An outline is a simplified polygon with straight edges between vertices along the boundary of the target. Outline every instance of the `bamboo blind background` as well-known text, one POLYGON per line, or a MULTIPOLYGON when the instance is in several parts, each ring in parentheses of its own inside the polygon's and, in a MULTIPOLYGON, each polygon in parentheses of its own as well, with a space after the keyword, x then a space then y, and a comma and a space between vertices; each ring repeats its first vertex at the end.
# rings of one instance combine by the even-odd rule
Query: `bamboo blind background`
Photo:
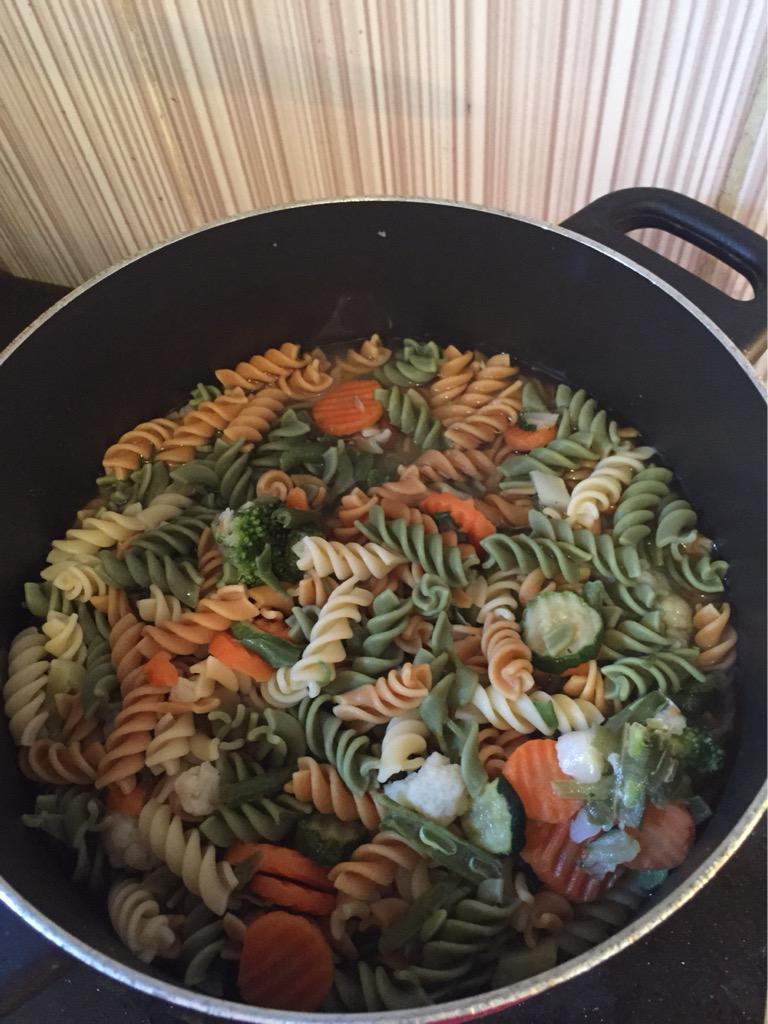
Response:
MULTIPOLYGON (((363 194, 421 195, 469 200, 556 222, 607 190, 638 184, 672 187, 718 207, 766 234, 765 6, 762 0, 32 0, 0 0, 0 263, 16 274, 71 284, 160 240, 225 215, 298 199, 363 194)), ((669 238, 665 249, 724 285, 729 275, 669 238)))

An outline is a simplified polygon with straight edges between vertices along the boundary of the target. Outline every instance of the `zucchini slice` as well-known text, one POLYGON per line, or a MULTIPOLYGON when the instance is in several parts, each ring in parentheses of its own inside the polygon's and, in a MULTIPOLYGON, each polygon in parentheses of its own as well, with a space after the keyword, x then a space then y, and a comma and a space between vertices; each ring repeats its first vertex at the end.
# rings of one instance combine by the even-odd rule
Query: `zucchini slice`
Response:
POLYGON ((502 855, 507 855, 522 847, 524 832, 524 813, 517 793, 502 776, 491 782, 487 783, 480 795, 473 800, 470 809, 461 819, 461 824, 467 838, 474 844, 491 853, 502 855))
POLYGON ((584 599, 572 592, 548 592, 539 595, 527 603, 522 619, 522 631, 525 642, 530 649, 534 666, 546 672, 559 673, 596 657, 600 649, 604 627, 602 618, 598 611, 590 607, 584 599))
POLYGON ((343 822, 332 815, 314 814, 301 820, 297 826, 294 843, 297 850, 316 862, 325 866, 332 866, 349 858, 356 847, 360 845, 368 836, 368 832, 359 821, 343 822))

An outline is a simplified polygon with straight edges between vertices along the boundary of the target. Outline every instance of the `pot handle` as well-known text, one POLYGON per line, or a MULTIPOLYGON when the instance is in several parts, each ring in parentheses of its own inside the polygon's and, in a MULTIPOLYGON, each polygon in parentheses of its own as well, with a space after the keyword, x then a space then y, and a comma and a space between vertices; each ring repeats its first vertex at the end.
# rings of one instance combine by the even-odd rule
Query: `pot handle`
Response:
POLYGON ((766 328, 766 296, 768 265, 765 239, 721 212, 679 193, 667 189, 638 187, 619 190, 598 198, 563 222, 563 226, 604 244, 639 263, 677 289, 705 313, 745 352, 763 336, 766 328), (697 246, 742 274, 752 286, 755 298, 744 301, 734 299, 706 281, 635 240, 627 237, 626 232, 641 228, 660 228, 697 246))

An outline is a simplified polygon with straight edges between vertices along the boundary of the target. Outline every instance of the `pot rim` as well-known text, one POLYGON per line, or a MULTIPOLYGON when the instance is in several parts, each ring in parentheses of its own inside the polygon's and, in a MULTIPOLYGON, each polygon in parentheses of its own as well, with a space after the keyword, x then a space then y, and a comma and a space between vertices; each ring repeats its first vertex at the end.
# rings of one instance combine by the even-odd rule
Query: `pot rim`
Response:
MULTIPOLYGON (((596 966, 643 937, 693 897, 740 847, 768 807, 768 787, 764 783, 744 813, 717 847, 682 885, 610 938, 577 957, 532 978, 487 993, 422 1008, 364 1013, 334 1013, 333 1020, 372 1024, 385 1018, 399 1024, 425 1024, 429 1022, 456 1022, 490 1013, 537 995, 596 966)), ((392 202, 451 207, 498 216, 570 238, 624 265, 664 291, 707 329, 736 362, 764 400, 768 401, 765 389, 747 358, 713 320, 672 285, 630 258, 597 241, 557 225, 486 206, 458 201, 408 196, 359 196, 299 201, 228 216, 166 239, 97 273, 41 314, 0 352, 0 366, 42 325, 89 289, 125 267, 158 250, 204 231, 253 217, 307 207, 366 202, 392 202)), ((328 1013, 301 1013, 264 1009, 213 997, 152 976, 120 962, 84 942, 51 920, 0 876, 0 900, 36 930, 71 955, 109 977, 169 1003, 214 1016, 248 1024, 328 1023, 328 1013)))

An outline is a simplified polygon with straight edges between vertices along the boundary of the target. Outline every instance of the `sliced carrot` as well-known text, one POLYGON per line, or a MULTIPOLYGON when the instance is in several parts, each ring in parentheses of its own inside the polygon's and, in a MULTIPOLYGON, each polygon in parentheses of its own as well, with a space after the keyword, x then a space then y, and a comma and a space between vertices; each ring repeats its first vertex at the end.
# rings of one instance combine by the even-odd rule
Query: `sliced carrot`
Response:
POLYGON ((330 892, 334 891, 334 886, 329 880, 327 870, 304 855, 290 848, 276 845, 262 843, 256 844, 256 849, 260 856, 259 869, 260 873, 264 873, 304 883, 330 892))
POLYGON ((525 833, 526 843, 521 853, 522 859, 528 863, 542 883, 553 891, 574 902, 580 903, 593 901, 610 886, 616 876, 615 871, 599 878, 582 871, 578 865, 584 853, 585 843, 577 844, 570 839, 569 824, 564 822, 556 824, 527 820, 525 833))
POLYGON ((112 785, 108 787, 107 804, 108 810, 114 813, 121 814, 131 817, 138 817, 147 799, 147 794, 144 788, 138 784, 128 793, 123 793, 117 785, 112 785))
POLYGON ((178 673, 172 662, 169 654, 165 651, 159 651, 148 660, 144 666, 144 671, 147 682, 154 686, 165 688, 171 688, 178 680, 178 673))
POLYGON ((226 860, 231 864, 236 865, 255 856, 258 861, 258 872, 303 883, 331 893, 335 888, 329 880, 327 870, 296 850, 274 844, 251 842, 236 842, 227 849, 226 860))
POLYGON ((248 1004, 283 1010, 311 1012, 319 1008, 330 991, 333 980, 333 960, 330 947, 316 924, 304 918, 281 911, 272 911, 259 917, 247 926, 240 957, 237 985, 241 998, 248 1004))
POLYGON ((315 916, 323 916, 331 913, 336 905, 336 896, 332 893, 319 891, 297 883, 257 872, 250 882, 250 890, 256 895, 282 906, 315 916))
POLYGON ((274 670, 270 664, 258 655, 249 651, 228 632, 222 632, 215 635, 209 646, 209 653, 234 670, 241 671, 248 675, 257 682, 266 682, 273 676, 274 670))
POLYGON ((306 511, 309 509, 309 505, 306 493, 301 487, 293 487, 286 496, 285 503, 288 508, 306 511))
POLYGON ((471 499, 462 499, 455 495, 443 492, 435 492, 427 495, 420 504, 420 509, 431 515, 442 512, 449 512, 455 523, 466 532, 472 541, 476 543, 495 532, 496 528, 490 520, 477 508, 471 499))
POLYGON ((526 452, 545 446, 555 439, 557 434, 557 426, 553 424, 552 426, 541 427, 535 430, 526 430, 516 425, 512 425, 505 430, 504 437, 505 443, 517 451, 526 452))
POLYGON ((377 424, 383 413, 383 407, 380 401, 374 397, 374 393, 380 386, 375 380, 364 379, 360 380, 346 380, 339 383, 316 402, 312 410, 312 416, 320 430, 326 433, 341 437, 350 435, 377 424))
POLYGON ((695 823, 688 809, 681 804, 671 803, 661 808, 649 803, 646 808, 640 830, 627 828, 627 832, 633 835, 640 844, 640 852, 628 866, 634 869, 669 869, 679 866, 686 858, 694 840, 695 832, 695 823))
POLYGON ((589 661, 578 664, 580 665, 569 668, 563 671, 562 675, 566 676, 581 675, 585 675, 589 672, 590 662, 589 661))
POLYGON ((503 769, 504 776, 520 797, 527 817, 541 822, 556 823, 569 821, 582 806, 582 801, 572 798, 561 797, 552 789, 552 782, 570 779, 560 768, 557 757, 555 741, 550 739, 535 739, 522 744, 512 752, 503 769))

